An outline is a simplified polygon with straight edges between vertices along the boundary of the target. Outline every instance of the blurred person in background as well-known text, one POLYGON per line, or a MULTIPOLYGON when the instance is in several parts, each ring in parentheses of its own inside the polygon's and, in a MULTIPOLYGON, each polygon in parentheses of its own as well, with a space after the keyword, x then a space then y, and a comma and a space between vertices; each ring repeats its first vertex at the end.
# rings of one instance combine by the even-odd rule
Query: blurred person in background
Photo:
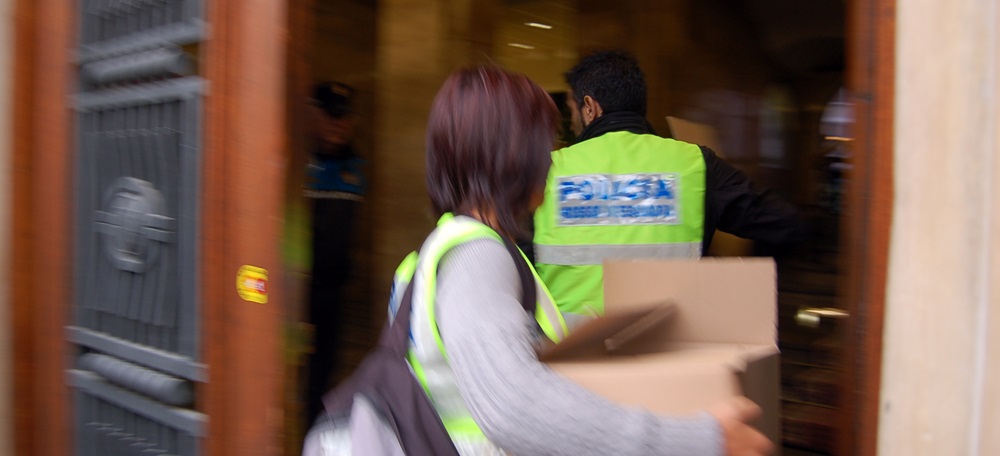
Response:
POLYGON ((744 238, 764 242, 772 246, 794 245, 802 240, 804 228, 796 208, 770 192, 755 188, 749 178, 704 146, 658 137, 646 119, 647 89, 644 76, 634 56, 622 51, 601 51, 585 57, 565 75, 570 90, 567 97, 574 131, 578 136, 574 145, 554 151, 543 204, 534 214, 533 252, 536 269, 562 310, 575 315, 603 315, 603 261, 609 259, 638 258, 699 258, 710 246, 715 229, 744 238))
POLYGON ((322 408, 321 397, 329 389, 331 375, 337 367, 339 346, 338 342, 344 316, 344 285, 350 277, 352 240, 360 204, 363 200, 366 182, 362 170, 365 161, 359 157, 353 145, 357 119, 352 106, 353 89, 345 84, 334 82, 323 82, 314 86, 311 101, 315 116, 312 150, 307 172, 305 196, 311 201, 312 231, 311 275, 309 288, 308 321, 313 327, 313 349, 307 363, 307 422, 311 422, 322 408))
MULTIPOLYGON (((726 402, 710 412, 686 416, 659 416, 638 408, 620 406, 601 397, 550 370, 537 356, 538 344, 547 338, 558 342, 568 331, 547 290, 513 243, 525 221, 541 201, 559 122, 558 109, 544 90, 526 77, 490 65, 456 71, 445 81, 432 104, 426 139, 426 184, 439 224, 422 245, 415 263, 410 262, 412 298, 408 360, 460 454, 585 455, 757 455, 770 453, 772 444, 746 422, 760 410, 745 397, 726 402)), ((307 454, 350 454, 350 444, 358 447, 353 423, 330 430, 330 436, 307 439, 307 454)), ((378 443, 396 439, 385 421, 368 420, 382 424, 378 443)), ((351 422, 371 414, 359 412, 366 402, 355 400, 351 422)), ((399 306, 395 297, 390 302, 390 317, 399 306)))

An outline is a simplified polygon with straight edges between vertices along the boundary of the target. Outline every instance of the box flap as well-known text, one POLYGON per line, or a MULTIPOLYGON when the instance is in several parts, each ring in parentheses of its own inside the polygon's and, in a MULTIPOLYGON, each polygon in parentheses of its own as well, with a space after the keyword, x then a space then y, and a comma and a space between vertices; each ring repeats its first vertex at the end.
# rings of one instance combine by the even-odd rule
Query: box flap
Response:
POLYGON ((671 302, 662 301, 653 303, 638 304, 611 315, 607 315, 588 321, 573 329, 567 337, 557 344, 549 342, 539 349, 539 359, 543 361, 576 358, 604 354, 618 350, 644 333, 655 331, 655 328, 662 328, 664 323, 676 312, 676 305, 671 302))
POLYGON ((780 378, 780 357, 777 351, 777 347, 773 347, 773 352, 769 355, 765 352, 755 353, 753 358, 740 377, 740 381, 743 394, 760 406, 763 412, 761 418, 752 423, 774 442, 780 442, 782 437, 780 415, 781 417, 780 378))
POLYGON ((604 262, 605 309, 606 317, 646 306, 651 302, 672 301, 677 305, 677 311, 667 324, 669 329, 650 335, 663 343, 680 341, 775 345, 776 339, 776 277, 774 262, 769 258, 704 258, 700 260, 618 260, 604 262))
POLYGON ((667 352, 633 356, 622 356, 599 358, 587 360, 567 360, 550 363, 550 367, 555 371, 603 397, 625 405, 640 406, 652 412, 662 414, 684 414, 696 412, 720 401, 740 394, 740 375, 732 368, 739 355, 736 351, 728 349, 718 350, 667 352))
POLYGON ((780 421, 779 354, 775 345, 705 344, 675 344, 666 351, 632 356, 627 355, 555 360, 548 363, 553 370, 603 397, 625 405, 640 406, 654 413, 667 414, 685 414, 702 410, 730 397, 743 394, 762 407, 763 415, 753 423, 774 442, 781 442, 780 421))

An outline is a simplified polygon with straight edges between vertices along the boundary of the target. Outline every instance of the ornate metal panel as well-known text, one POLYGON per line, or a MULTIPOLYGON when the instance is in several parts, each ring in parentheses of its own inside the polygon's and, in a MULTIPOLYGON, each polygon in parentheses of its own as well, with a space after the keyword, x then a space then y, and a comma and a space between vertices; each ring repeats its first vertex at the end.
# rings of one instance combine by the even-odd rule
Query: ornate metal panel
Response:
POLYGON ((80 47, 75 59, 79 69, 78 91, 72 102, 77 115, 75 291, 73 325, 67 328, 70 341, 78 346, 76 361, 68 376, 75 393, 77 455, 197 454, 207 417, 194 410, 194 382, 206 381, 206 367, 200 362, 197 263, 198 239, 197 210, 201 144, 199 138, 201 103, 207 84, 199 77, 193 56, 205 34, 200 0, 82 0, 80 4, 80 47))

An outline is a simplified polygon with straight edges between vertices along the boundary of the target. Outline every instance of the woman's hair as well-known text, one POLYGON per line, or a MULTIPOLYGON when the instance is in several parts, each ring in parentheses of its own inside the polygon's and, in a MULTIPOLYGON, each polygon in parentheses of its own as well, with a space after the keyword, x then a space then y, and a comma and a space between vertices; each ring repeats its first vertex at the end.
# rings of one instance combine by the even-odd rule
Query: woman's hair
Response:
POLYGON ((551 162, 551 152, 559 127, 559 112, 550 96, 529 78, 492 65, 485 65, 456 71, 444 83, 433 102, 428 123, 426 142, 426 181, 433 208, 438 216, 446 212, 461 214, 477 211, 481 214, 494 214, 497 226, 491 227, 510 238, 523 234, 519 221, 529 213, 532 195, 542 191, 551 162))

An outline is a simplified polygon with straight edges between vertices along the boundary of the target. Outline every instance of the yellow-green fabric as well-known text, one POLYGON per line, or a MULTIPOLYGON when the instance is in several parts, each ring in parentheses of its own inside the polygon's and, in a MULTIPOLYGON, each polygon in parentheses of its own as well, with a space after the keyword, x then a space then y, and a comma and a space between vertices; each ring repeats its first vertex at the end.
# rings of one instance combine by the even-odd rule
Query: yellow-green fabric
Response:
POLYGON ((534 212, 536 270, 562 311, 580 314, 602 314, 604 309, 601 261, 605 259, 657 257, 699 257, 703 235, 705 190, 705 162, 699 146, 652 135, 620 131, 610 133, 552 152, 552 166, 547 180, 544 203, 534 212))
MULTIPOLYGON (((487 226, 469 218, 456 219, 452 214, 446 214, 441 217, 435 230, 428 238, 418 255, 412 252, 397 269, 394 284, 394 295, 409 286, 415 286, 415 279, 420 278, 420 286, 414 289, 411 323, 411 346, 407 356, 415 375, 430 397, 442 418, 443 423, 457 445, 460 440, 465 446, 481 440, 486 444, 486 437, 468 412, 459 396, 447 365, 447 353, 438 330, 435 312, 436 279, 439 262, 449 250, 463 243, 478 239, 492 239, 502 243, 500 235, 487 226), (418 341, 425 341, 423 350, 417 350, 418 341)), ((536 287, 537 302, 535 316, 544 333, 555 342, 559 342, 568 332, 565 321, 541 281, 532 269, 536 287)), ((394 296, 390 301, 390 315, 394 315, 399 303, 399 297, 394 296)))
POLYGON ((285 207, 285 216, 282 235, 282 262, 294 272, 308 272, 311 265, 311 237, 310 216, 307 204, 302 198, 288 198, 285 207))

